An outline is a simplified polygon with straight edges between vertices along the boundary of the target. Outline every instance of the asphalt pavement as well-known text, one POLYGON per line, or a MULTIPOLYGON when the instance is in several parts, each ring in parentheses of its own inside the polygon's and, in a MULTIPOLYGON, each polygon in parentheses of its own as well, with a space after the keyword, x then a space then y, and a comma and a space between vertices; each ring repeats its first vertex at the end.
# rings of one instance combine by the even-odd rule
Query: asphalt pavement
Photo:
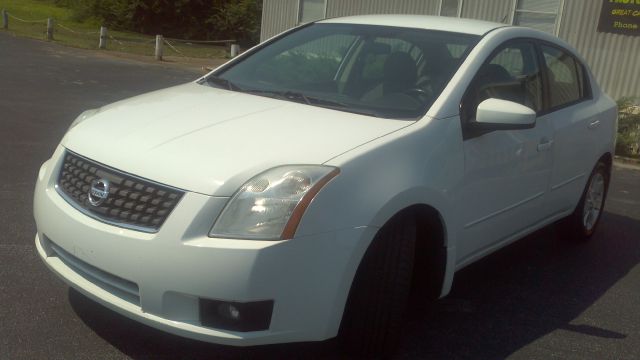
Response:
MULTIPOLYGON (((49 157, 70 123, 80 112, 141 93, 193 80, 200 74, 182 68, 129 61, 39 41, 14 37, 0 30, 0 359, 239 359, 340 358, 332 342, 277 345, 249 348, 235 348, 204 343, 169 335, 137 323, 110 311, 68 287, 47 269, 37 256, 34 244, 35 227, 32 214, 32 195, 39 165, 49 157)), ((410 307, 398 359, 640 359, 640 169, 615 167, 606 210, 597 233, 589 243, 579 244, 559 239, 553 227, 546 228, 459 272, 456 277, 451 295, 432 304, 410 307)))

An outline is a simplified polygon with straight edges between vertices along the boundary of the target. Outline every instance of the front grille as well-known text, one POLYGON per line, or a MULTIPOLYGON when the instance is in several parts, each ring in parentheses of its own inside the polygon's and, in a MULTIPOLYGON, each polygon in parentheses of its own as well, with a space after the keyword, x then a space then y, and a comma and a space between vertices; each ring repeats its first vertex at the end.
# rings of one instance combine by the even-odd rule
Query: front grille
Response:
POLYGON ((142 179, 84 158, 67 150, 58 178, 58 192, 73 206, 90 216, 111 224, 136 230, 148 232, 157 232, 183 195, 182 191, 142 179), (89 194, 93 181, 105 178, 109 183, 108 195, 103 202, 95 206, 90 203, 89 194))

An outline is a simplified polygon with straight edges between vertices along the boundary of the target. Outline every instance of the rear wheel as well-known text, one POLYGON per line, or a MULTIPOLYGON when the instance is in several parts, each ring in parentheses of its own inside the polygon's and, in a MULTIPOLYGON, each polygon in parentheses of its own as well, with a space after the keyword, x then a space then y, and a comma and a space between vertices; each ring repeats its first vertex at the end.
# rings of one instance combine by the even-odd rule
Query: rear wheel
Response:
POLYGON ((414 258, 416 229, 413 217, 406 216, 392 220, 379 231, 364 255, 353 282, 343 317, 339 337, 342 345, 350 354, 369 358, 382 358, 389 357, 395 349, 400 338, 403 318, 410 292, 414 258))
POLYGON ((577 240, 588 240, 594 233, 600 220, 603 211, 609 184, 609 167, 603 162, 599 162, 593 170, 581 197, 580 201, 572 214, 562 222, 561 229, 564 236, 577 240))

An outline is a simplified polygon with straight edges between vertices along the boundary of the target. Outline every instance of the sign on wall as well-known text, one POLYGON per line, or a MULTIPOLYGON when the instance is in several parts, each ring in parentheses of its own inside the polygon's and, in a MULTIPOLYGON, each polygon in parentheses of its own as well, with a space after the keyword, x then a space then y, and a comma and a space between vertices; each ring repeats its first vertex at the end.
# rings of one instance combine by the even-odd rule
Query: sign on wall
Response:
POLYGON ((598 27, 598 32, 606 32, 639 36, 640 34, 640 0, 603 0, 603 4, 600 16, 598 27))

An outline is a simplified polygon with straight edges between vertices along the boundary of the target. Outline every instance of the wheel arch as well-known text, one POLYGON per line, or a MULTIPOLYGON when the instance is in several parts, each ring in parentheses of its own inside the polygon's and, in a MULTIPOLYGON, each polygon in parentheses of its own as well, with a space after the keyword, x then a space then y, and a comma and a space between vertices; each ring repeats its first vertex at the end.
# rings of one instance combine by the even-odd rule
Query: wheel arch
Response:
MULTIPOLYGON (((374 221, 379 226, 378 233, 386 226, 401 217, 411 217, 416 226, 416 243, 412 287, 412 291, 421 297, 435 298, 446 295, 450 287, 455 267, 454 261, 455 257, 455 248, 452 244, 451 233, 448 228, 446 218, 442 209, 425 202, 408 202, 400 206, 396 205, 393 211, 383 208, 374 221), (380 213, 387 214, 384 216, 380 213)), ((372 242, 376 240, 374 235, 372 242)))
POLYGON ((412 277, 412 292, 421 298, 425 297, 432 299, 439 297, 442 293, 447 267, 447 248, 446 244, 447 232, 444 220, 441 213, 435 208, 427 204, 414 204, 401 210, 395 214, 391 221, 401 216, 406 216, 410 217, 416 226, 416 230, 414 266, 412 277))
POLYGON ((600 157, 596 163, 602 162, 606 164, 609 172, 611 172, 613 164, 613 157, 611 153, 610 152, 606 152, 600 157))

